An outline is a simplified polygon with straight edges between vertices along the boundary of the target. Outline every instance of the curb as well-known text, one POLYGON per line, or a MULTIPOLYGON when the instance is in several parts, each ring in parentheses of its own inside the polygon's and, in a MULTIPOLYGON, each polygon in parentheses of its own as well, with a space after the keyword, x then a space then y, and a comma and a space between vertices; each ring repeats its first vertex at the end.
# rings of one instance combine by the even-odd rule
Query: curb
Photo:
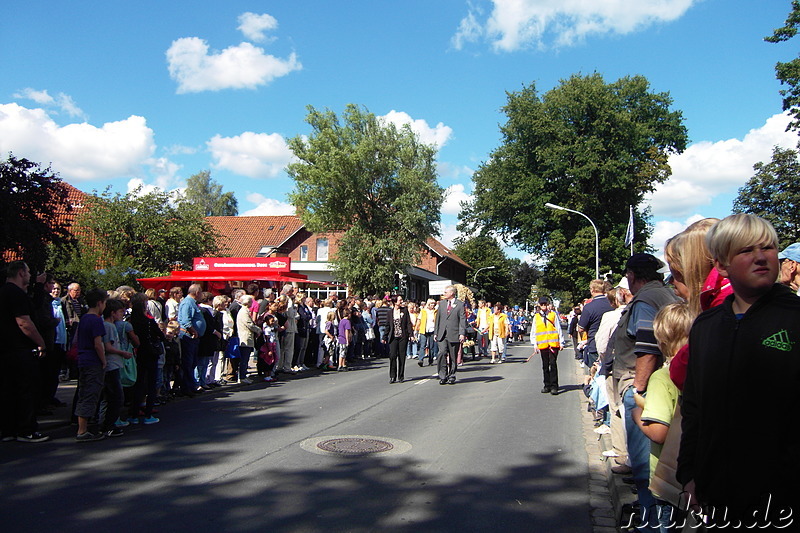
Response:
MULTIPOLYGON (((588 408, 591 402, 582 392, 579 397, 588 462, 589 484, 589 501, 591 508, 591 516, 594 533, 607 533, 623 531, 618 527, 623 504, 634 502, 636 498, 632 492, 630 486, 623 483, 620 476, 612 473, 613 459, 602 456, 602 451, 611 449, 611 439, 609 435, 597 435, 594 431, 594 419, 588 408)), ((577 360, 575 366, 576 383, 582 384, 585 374, 577 360)))

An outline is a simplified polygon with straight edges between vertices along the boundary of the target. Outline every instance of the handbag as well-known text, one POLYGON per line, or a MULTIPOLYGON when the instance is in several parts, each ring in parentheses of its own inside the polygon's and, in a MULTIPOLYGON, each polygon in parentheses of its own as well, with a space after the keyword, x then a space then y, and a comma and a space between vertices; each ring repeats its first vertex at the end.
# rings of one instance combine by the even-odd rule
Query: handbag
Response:
POLYGON ((240 340, 238 336, 233 336, 229 338, 225 352, 226 356, 231 359, 235 359, 239 358, 240 354, 240 340))
POLYGON ((76 326, 73 333, 71 342, 70 346, 65 355, 67 360, 73 362, 77 361, 78 357, 78 327, 76 326))
POLYGON ((367 327, 365 333, 366 340, 367 340, 371 341, 375 339, 375 333, 373 328, 371 327, 367 327))
POLYGON ((681 425, 682 420, 680 403, 677 403, 660 456, 649 485, 650 490, 659 498, 669 503, 676 508, 681 508, 681 496, 684 492, 682 485, 676 480, 677 460, 682 432, 681 425))
POLYGON ((120 379, 123 387, 132 387, 136 383, 138 375, 136 359, 135 356, 124 360, 122 368, 120 370, 120 379))

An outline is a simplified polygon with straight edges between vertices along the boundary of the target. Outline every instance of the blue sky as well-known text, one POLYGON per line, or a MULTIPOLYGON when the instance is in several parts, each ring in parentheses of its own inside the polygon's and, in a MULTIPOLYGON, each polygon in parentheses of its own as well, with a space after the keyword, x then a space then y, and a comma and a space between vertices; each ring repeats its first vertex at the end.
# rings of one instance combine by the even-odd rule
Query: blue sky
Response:
POLYGON ((675 107, 683 112, 691 143, 685 154, 672 158, 673 177, 650 198, 656 226, 651 244, 660 249, 666 239, 699 217, 728 215, 737 190, 752 174, 753 163, 769 160, 774 144, 794 148, 798 135, 786 132, 774 62, 796 57, 800 39, 780 44, 765 43, 762 38, 783 23, 790 8, 789 0, 454 0, 386 2, 365 1, 225 2, 194 1, 105 3, 6 0, 0 28, 0 151, 51 165, 68 182, 85 191, 106 189, 125 192, 139 185, 170 190, 184 187, 186 178, 205 169, 239 200, 240 214, 289 214, 286 196, 293 184, 283 170, 291 158, 285 140, 310 131, 304 120, 308 104, 340 113, 348 102, 359 104, 395 123, 409 122, 424 141, 438 145, 439 183, 450 191, 442 213, 442 241, 449 245, 455 233, 458 204, 472 193, 471 174, 498 144, 505 94, 532 82, 544 93, 574 73, 600 72, 609 82, 627 75, 645 75, 655 91, 670 91, 675 107))

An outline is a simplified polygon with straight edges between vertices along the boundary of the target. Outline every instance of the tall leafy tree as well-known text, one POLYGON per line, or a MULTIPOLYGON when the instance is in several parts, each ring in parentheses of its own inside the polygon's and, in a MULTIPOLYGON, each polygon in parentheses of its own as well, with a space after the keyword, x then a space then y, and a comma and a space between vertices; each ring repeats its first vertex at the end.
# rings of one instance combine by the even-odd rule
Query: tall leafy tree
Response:
POLYGON ((202 212, 204 216, 236 216, 238 213, 238 202, 233 192, 223 192, 221 185, 211 178, 210 171, 205 170, 193 175, 187 179, 187 185, 184 193, 183 200, 195 206, 202 212))
POLYGON ((628 253, 624 240, 631 204, 635 207, 636 249, 643 250, 651 229, 647 222, 649 213, 639 207, 644 196, 670 176, 668 157, 685 149, 687 137, 681 112, 671 109, 672 100, 668 93, 652 92, 646 78, 639 76, 622 78, 607 84, 599 73, 585 76, 575 75, 541 96, 533 83, 517 92, 508 93, 504 112, 508 119, 501 129, 503 142, 479 168, 473 176, 475 187, 474 200, 462 210, 459 228, 464 233, 482 232, 499 235, 516 246, 547 259, 542 284, 549 289, 584 293, 595 271, 594 231, 582 216, 545 207, 547 202, 577 210, 589 216, 597 226, 600 237, 601 270, 620 270, 628 253))
POLYGON ((217 234, 199 210, 183 202, 175 203, 169 193, 159 190, 144 193, 140 188, 124 195, 106 190, 103 194, 90 197, 86 210, 77 220, 83 257, 82 262, 90 264, 94 261, 97 266, 114 269, 131 269, 150 275, 166 273, 179 264, 190 265, 193 258, 217 253, 217 234))
POLYGON ((770 221, 778 233, 781 248, 795 242, 800 242, 800 228, 797 223, 797 215, 800 208, 800 162, 798 150, 784 149, 775 145, 771 161, 767 163, 759 162, 754 165, 755 174, 738 192, 733 207, 734 213, 751 213, 770 221))
POLYGON ((349 104, 340 117, 330 110, 320 111, 309 105, 306 121, 312 128, 311 135, 295 137, 288 142, 299 162, 288 165, 288 172, 295 182, 295 190, 288 196, 309 231, 343 231, 331 260, 335 271, 357 292, 383 290, 391 285, 395 271, 403 271, 416 262, 427 238, 438 233, 439 213, 443 199, 443 189, 438 185, 435 167, 436 149, 422 143, 408 126, 399 129, 357 105, 349 104))
MULTIPOLYGON (((783 110, 789 112, 793 119, 787 127, 787 130, 800 130, 800 56, 792 60, 785 62, 778 62, 775 67, 776 77, 787 88, 779 91, 783 98, 783 110)), ((783 26, 774 30, 772 35, 765 37, 765 41, 775 43, 788 41, 797 34, 800 23, 800 0, 792 0, 791 9, 783 26)))
POLYGON ((525 261, 519 260, 513 265, 512 272, 512 282, 508 300, 510 305, 518 305, 521 307, 525 307, 526 300, 531 298, 532 288, 538 284, 541 277, 541 273, 538 268, 525 261))
POLYGON ((507 304, 514 284, 514 271, 517 261, 509 259, 497 240, 487 236, 478 236, 471 238, 457 238, 453 251, 461 258, 473 267, 472 273, 468 275, 468 285, 476 287, 475 295, 479 298, 492 302, 500 301, 507 304))
POLYGON ((34 272, 43 269, 47 260, 49 244, 65 244, 71 241, 72 237, 62 217, 55 217, 57 213, 68 213, 72 207, 66 202, 67 194, 58 175, 53 173, 50 168, 43 168, 37 163, 9 154, 6 160, 0 161, 0 217, 0 250, 7 260, 16 257, 25 259, 34 272))

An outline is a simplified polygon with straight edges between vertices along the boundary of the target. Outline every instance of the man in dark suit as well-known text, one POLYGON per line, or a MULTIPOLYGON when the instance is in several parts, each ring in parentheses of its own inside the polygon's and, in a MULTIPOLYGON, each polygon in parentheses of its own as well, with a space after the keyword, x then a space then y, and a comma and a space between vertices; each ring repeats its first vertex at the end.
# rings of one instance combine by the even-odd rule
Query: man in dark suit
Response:
POLYGON ((465 339, 466 317, 463 303, 455 298, 456 288, 451 285, 445 288, 443 298, 439 303, 435 324, 435 338, 439 346, 438 374, 442 385, 455 383, 455 376, 457 369, 457 357, 460 344, 465 339))

